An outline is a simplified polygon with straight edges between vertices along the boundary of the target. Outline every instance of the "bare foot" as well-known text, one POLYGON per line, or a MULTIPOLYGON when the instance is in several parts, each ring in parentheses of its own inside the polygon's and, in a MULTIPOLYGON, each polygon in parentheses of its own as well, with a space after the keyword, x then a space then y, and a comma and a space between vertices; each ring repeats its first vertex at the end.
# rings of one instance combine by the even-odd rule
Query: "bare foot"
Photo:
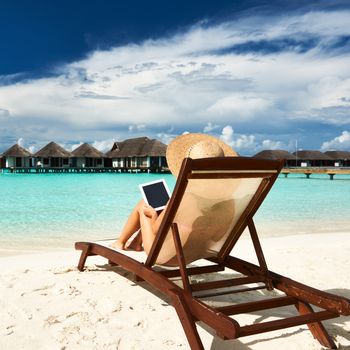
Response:
POLYGON ((142 244, 138 242, 135 242, 135 239, 130 242, 127 242, 127 245, 126 243, 125 248, 129 250, 142 251, 143 249, 142 244))
POLYGON ((117 240, 111 244, 110 243, 110 247, 117 249, 124 250, 125 248, 125 243, 121 242, 118 240, 117 240))
POLYGON ((142 243, 142 237, 140 232, 138 232, 138 233, 132 240, 127 242, 126 245, 126 249, 134 250, 137 251, 141 251, 143 250, 142 243))

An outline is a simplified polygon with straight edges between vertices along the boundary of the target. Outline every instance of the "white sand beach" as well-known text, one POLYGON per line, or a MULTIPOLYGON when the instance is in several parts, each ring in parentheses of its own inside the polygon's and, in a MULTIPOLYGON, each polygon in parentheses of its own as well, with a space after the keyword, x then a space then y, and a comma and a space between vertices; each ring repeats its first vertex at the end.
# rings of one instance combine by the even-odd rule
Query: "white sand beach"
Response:
MULTIPOLYGON (((142 283, 138 286, 130 280, 121 276, 119 268, 106 266, 106 260, 98 257, 88 257, 86 272, 79 272, 76 267, 80 252, 68 251, 7 256, 0 258, 0 349, 170 349, 188 349, 189 347, 174 308, 155 295, 159 294, 142 283)), ((350 233, 327 233, 264 238, 262 244, 269 269, 320 289, 350 298, 350 233)), ((242 350, 283 349, 314 350, 323 348, 312 336, 306 326, 302 326, 238 339, 233 341, 222 341, 200 324, 197 327, 206 349, 231 349, 242 350)), ((323 322, 340 349, 350 349, 350 317, 342 317, 323 322)), ((274 309, 273 314, 259 311, 252 315, 244 315, 237 318, 240 324, 270 320, 289 314, 294 310, 290 308, 274 309)), ((233 251, 233 255, 255 261, 250 240, 242 240, 233 251)), ((261 295, 264 291, 250 292, 250 297, 261 295)), ((239 302, 245 299, 239 295, 239 302)))

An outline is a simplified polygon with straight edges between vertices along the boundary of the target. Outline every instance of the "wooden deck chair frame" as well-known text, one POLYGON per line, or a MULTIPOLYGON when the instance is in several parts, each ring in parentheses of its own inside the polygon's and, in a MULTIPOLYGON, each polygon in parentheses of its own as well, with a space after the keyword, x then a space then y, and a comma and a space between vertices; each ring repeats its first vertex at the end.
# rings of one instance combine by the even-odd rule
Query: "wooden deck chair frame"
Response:
POLYGON ((119 252, 93 242, 76 242, 75 248, 82 251, 78 267, 82 272, 87 256, 100 255, 124 269, 136 275, 137 279, 145 281, 167 296, 175 308, 185 333, 191 349, 204 349, 196 327, 196 322, 200 320, 215 330, 217 335, 223 339, 231 339, 306 324, 314 337, 325 347, 336 349, 336 345, 320 321, 350 314, 350 300, 310 287, 268 270, 253 220, 253 216, 267 195, 283 166, 283 162, 239 157, 228 158, 193 159, 187 158, 183 161, 179 176, 162 222, 146 262, 141 263, 119 252), (190 267, 186 265, 177 225, 173 220, 181 201, 189 179, 199 178, 203 179, 222 178, 245 178, 248 177, 259 177, 263 179, 257 191, 231 232, 217 256, 208 259, 208 266, 190 267), (283 296, 214 308, 204 303, 201 298, 210 296, 249 291, 258 289, 277 290, 283 292, 283 296), (296 306, 296 315, 288 318, 241 326, 235 319, 229 316, 282 307, 287 305, 296 306), (169 229, 171 229, 176 249, 176 254, 179 267, 175 270, 158 271, 154 267, 156 260, 169 229), (258 261, 258 265, 231 256, 230 252, 246 228, 248 228, 258 261), (216 272, 230 269, 243 275, 243 277, 191 284, 189 276, 199 274, 216 272), (182 287, 174 283, 172 277, 182 277, 182 287), (314 311, 311 305, 316 306, 318 311, 314 311), (227 287, 236 287, 228 292, 227 287), (201 296, 196 296, 200 290, 201 296))

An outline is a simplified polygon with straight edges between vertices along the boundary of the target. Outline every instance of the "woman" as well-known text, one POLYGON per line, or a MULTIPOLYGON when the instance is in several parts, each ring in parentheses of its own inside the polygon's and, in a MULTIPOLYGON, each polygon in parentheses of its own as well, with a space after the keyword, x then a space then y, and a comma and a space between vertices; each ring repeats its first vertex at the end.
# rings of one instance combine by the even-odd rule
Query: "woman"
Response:
MULTIPOLYGON (((150 250, 164 216, 165 209, 159 214, 151 207, 141 200, 132 211, 117 241, 115 241, 110 247, 121 249, 144 250, 148 254, 150 250), (135 238, 130 241, 128 240, 139 230, 135 238)), ((183 159, 187 157, 194 159, 213 157, 238 156, 230 147, 220 140, 212 136, 203 134, 192 133, 179 136, 168 145, 166 155, 168 166, 172 174, 177 177, 182 163, 183 159)), ((196 205, 192 203, 188 206, 193 212, 193 217, 195 217, 196 205)), ((190 234, 191 227, 186 229, 190 234)))
POLYGON ((138 251, 144 249, 148 253, 152 244, 156 233, 164 216, 165 210, 164 210, 158 215, 156 211, 142 200, 141 200, 132 211, 117 241, 116 241, 110 246, 117 249, 130 249, 138 251), (128 242, 129 239, 139 230, 140 230, 132 241, 128 242))

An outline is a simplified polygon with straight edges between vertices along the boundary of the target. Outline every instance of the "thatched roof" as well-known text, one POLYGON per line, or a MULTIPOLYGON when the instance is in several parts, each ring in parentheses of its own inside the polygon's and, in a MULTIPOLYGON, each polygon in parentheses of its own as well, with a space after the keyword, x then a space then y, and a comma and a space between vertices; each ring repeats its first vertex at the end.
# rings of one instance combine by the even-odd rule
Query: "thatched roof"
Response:
POLYGON ((328 152, 323 152, 327 155, 333 159, 338 160, 349 160, 350 158, 350 152, 348 151, 326 151, 328 152))
POLYGON ((140 157, 147 156, 165 156, 167 146, 161 142, 157 140, 153 139, 152 140, 146 137, 141 137, 139 138, 128 139, 121 142, 115 142, 112 147, 110 151, 106 153, 106 156, 113 158, 114 157, 118 158, 119 157, 132 157, 136 156, 140 157))
POLYGON ((2 156, 5 157, 28 157, 32 155, 29 151, 17 144, 15 144, 4 152, 3 152, 2 156))
POLYGON ((70 157, 71 153, 67 151, 59 145, 54 142, 51 142, 45 146, 33 155, 36 157, 48 157, 46 158, 55 157, 59 157, 63 158, 70 157))
POLYGON ((90 144, 84 143, 71 152, 71 155, 75 157, 81 157, 96 158, 100 158, 105 157, 105 155, 90 144))
POLYGON ((298 159, 311 160, 332 160, 332 158, 325 154, 319 151, 306 150, 302 150, 302 151, 293 152, 293 153, 298 159))
POLYGON ((280 159, 291 160, 295 160, 296 156, 287 151, 283 150, 264 150, 258 153, 253 156, 254 158, 267 159, 273 160, 280 159))

